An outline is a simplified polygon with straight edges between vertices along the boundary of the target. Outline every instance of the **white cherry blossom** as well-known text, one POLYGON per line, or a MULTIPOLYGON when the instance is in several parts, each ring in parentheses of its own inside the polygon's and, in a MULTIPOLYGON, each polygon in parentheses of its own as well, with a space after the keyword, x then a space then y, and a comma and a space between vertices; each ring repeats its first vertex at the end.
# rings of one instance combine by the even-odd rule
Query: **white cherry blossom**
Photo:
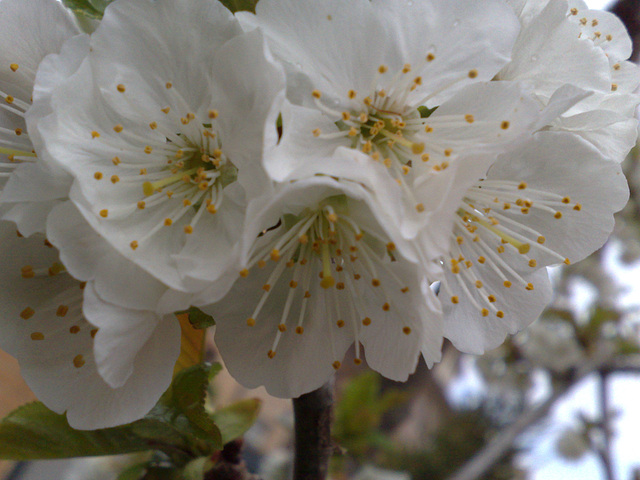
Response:
POLYGON ((522 23, 522 29, 514 47, 512 61, 499 72, 497 79, 524 81, 532 85, 539 100, 546 105, 557 91, 568 84, 589 94, 567 111, 555 118, 550 118, 547 129, 567 131, 580 136, 598 148, 607 159, 621 162, 635 143, 637 132, 637 122, 634 117, 635 108, 640 101, 640 97, 632 93, 640 82, 640 68, 627 60, 631 53, 631 41, 621 21, 612 13, 596 10, 589 10, 582 1, 551 0, 547 1, 529 0, 511 3, 522 23))
MULTIPOLYGON (((231 13, 215 1, 181 2, 138 0, 111 5, 91 40, 91 53, 75 75, 53 93, 53 113, 38 124, 47 148, 75 179, 70 196, 89 224, 121 254, 171 288, 184 291, 195 290, 222 277, 234 260, 233 247, 239 236, 247 198, 270 189, 270 182, 260 163, 263 142, 276 141, 277 101, 283 88, 282 74, 269 58, 259 32, 244 34, 231 13)), ((63 235, 73 233, 63 223, 55 228, 63 235)), ((69 241, 65 236, 59 247, 64 251, 69 241)))
POLYGON ((231 374, 248 388, 264 385, 270 394, 282 397, 294 397, 320 387, 340 366, 347 349, 355 343, 355 362, 359 365, 364 357, 371 368, 392 379, 403 381, 414 371, 421 351, 429 365, 439 360, 442 337, 441 313, 435 296, 424 283, 416 264, 409 260, 412 246, 390 227, 390 219, 403 207, 389 186, 393 183, 382 167, 367 170, 363 167, 370 161, 365 155, 338 148, 334 160, 343 162, 345 167, 368 172, 358 182, 339 180, 324 175, 282 184, 275 194, 252 202, 247 213, 247 227, 242 240, 243 267, 238 281, 223 301, 202 308, 216 318, 216 343, 231 374))
MULTIPOLYGON (((91 288, 68 275, 59 260, 57 250, 39 233, 27 238, 21 236, 12 222, 0 221, 0 262, 3 267, 0 277, 0 300, 3 310, 3 319, 0 329, 0 346, 18 359, 23 377, 39 399, 57 413, 66 413, 70 425, 75 428, 90 429, 117 425, 138 419, 150 410, 171 381, 173 367, 180 348, 180 328, 177 322, 164 321, 145 338, 130 366, 132 373, 120 388, 114 388, 105 381, 97 370, 93 349, 94 338, 100 332, 99 328, 85 319, 83 311, 87 304, 87 295, 91 299, 95 294, 86 290, 91 288)), ((111 304, 111 311, 119 307, 111 304)), ((103 314, 108 315, 110 310, 103 310, 103 314)))
POLYGON ((534 321, 551 299, 551 289, 545 266, 578 261, 602 246, 614 228, 613 214, 624 207, 628 198, 628 188, 619 164, 605 160, 599 151, 583 140, 565 132, 539 132, 524 146, 514 151, 503 154, 475 186, 468 190, 456 213, 456 223, 451 235, 449 256, 443 259, 446 274, 440 289, 440 298, 444 306, 445 320, 445 336, 464 352, 479 353, 497 346, 503 341, 506 333, 514 333, 534 321))
MULTIPOLYGON (((180 343, 180 332, 176 319, 159 316, 144 302, 155 285, 111 251, 110 272, 118 271, 118 276, 128 271, 131 281, 139 281, 137 303, 128 309, 125 292, 133 293, 113 278, 105 284, 79 281, 72 278, 50 241, 43 235, 50 212, 60 207, 68 220, 79 215, 67 200, 72 178, 56 164, 43 146, 37 130, 38 121, 51 112, 50 95, 57 86, 75 72, 89 51, 88 36, 79 35, 68 13, 55 1, 32 0, 21 2, 7 0, 0 4, 2 33, 9 35, 0 56, 15 60, 8 68, 12 73, 3 78, 3 95, 7 104, 2 113, 17 131, 2 130, 0 138, 11 167, 0 200, 0 208, 6 218, 16 222, 1 222, 2 303, 6 318, 0 333, 2 346, 19 360, 25 379, 35 393, 47 406, 60 413, 66 412, 71 425, 78 428, 108 427, 140 418, 151 408, 169 384, 180 343), (117 322, 100 320, 109 314, 112 321, 115 313, 140 329, 142 319, 147 322, 142 336, 123 335, 117 322), (116 305, 98 296, 96 289, 102 290, 116 305), (107 349, 116 343, 118 355, 107 349)), ((75 227, 91 240, 93 252, 111 248, 82 222, 75 227)))
POLYGON ((407 1, 389 2, 360 0, 349 2, 335 0, 323 2, 262 0, 258 5, 256 15, 238 14, 246 28, 260 27, 265 33, 270 46, 287 71, 289 107, 283 112, 283 137, 279 145, 266 156, 265 163, 271 176, 278 181, 304 177, 320 172, 331 175, 334 165, 326 160, 340 146, 353 148, 369 155, 370 161, 384 164, 410 208, 406 216, 397 218, 398 228, 408 237, 421 236, 419 253, 426 265, 441 249, 436 227, 426 236, 424 226, 437 224, 439 207, 453 202, 443 200, 461 189, 451 183, 457 168, 486 169, 501 149, 531 132, 539 114, 539 106, 520 85, 489 81, 507 62, 519 28, 516 16, 505 3, 499 1, 481 2, 462 1, 454 2, 407 1))

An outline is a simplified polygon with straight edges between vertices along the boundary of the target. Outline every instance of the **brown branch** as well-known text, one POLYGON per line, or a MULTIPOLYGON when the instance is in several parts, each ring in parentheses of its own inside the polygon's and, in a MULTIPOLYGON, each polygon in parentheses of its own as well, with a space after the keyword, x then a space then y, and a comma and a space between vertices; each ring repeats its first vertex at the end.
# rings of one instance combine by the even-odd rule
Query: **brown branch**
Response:
POLYGON ((333 445, 331 439, 331 427, 333 411, 333 382, 332 380, 319 389, 293 399, 295 426, 294 480, 325 480, 327 476, 329 459, 333 450, 333 445))

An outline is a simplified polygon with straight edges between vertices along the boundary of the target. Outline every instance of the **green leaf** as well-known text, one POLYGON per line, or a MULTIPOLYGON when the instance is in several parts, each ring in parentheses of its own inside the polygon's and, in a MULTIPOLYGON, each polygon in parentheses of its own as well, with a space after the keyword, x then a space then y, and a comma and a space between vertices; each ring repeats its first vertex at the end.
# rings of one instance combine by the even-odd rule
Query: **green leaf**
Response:
POLYGON ((149 464, 148 460, 147 462, 136 464, 129 467, 124 470, 118 475, 117 480, 140 480, 146 471, 149 464))
POLYGON ((261 400, 254 398, 240 401, 229 406, 217 410, 212 415, 213 422, 218 426, 222 436, 222 443, 225 444, 241 436, 254 424, 260 410, 261 400))
POLYGON ((192 461, 186 465, 182 473, 183 480, 203 480, 206 472, 213 466, 213 462, 207 457, 201 457, 192 461))
POLYGON ((191 307, 185 311, 176 312, 176 315, 180 315, 187 314, 189 317, 189 322, 194 328, 199 329, 205 329, 215 325, 215 321, 213 317, 203 312, 197 307, 191 307))
POLYGON ((150 449, 149 444, 136 437, 127 426, 91 431, 74 430, 69 426, 65 415, 56 414, 39 402, 34 402, 16 409, 0 422, 0 458, 15 460, 50 459, 89 456, 107 455, 145 451, 150 449))
POLYGON ((106 7, 113 0, 63 0, 63 4, 74 12, 74 14, 87 17, 94 19, 101 19, 106 7))
POLYGON ((238 11, 247 11, 255 13, 255 7, 259 0, 220 0, 222 4, 230 10, 230 11, 234 13, 238 11))

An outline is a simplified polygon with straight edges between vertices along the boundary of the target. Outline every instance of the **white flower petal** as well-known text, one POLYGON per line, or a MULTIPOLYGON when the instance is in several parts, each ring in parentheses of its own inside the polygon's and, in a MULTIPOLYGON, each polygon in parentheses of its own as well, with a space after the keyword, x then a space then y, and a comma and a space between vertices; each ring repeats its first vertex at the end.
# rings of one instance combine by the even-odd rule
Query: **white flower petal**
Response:
POLYGON ((482 287, 478 288, 472 283, 465 280, 459 281, 457 277, 462 274, 453 275, 449 270, 445 275, 446 287, 441 286, 440 295, 444 313, 444 336, 450 340, 457 349, 466 353, 481 354, 498 346, 503 342, 507 334, 513 334, 523 329, 536 319, 552 298, 552 291, 546 270, 542 269, 521 278, 534 288, 529 289, 507 273, 504 279, 487 266, 476 265, 469 270, 476 270, 475 275, 482 280, 482 287), (508 289, 503 285, 507 280, 513 284, 508 289), (468 283, 463 286, 462 282, 468 283))
POLYGON ((499 73, 499 78, 505 80, 529 81, 542 98, 549 99, 556 89, 568 83, 583 89, 605 91, 610 90, 609 64, 605 54, 601 49, 594 47, 592 43, 579 38, 580 28, 567 18, 567 5, 565 0, 551 0, 530 22, 524 25, 514 48, 512 61, 499 73))
POLYGON ((11 91, 6 92, 25 102, 31 103, 31 97, 35 74, 39 64, 48 53, 58 53, 64 42, 71 37, 79 32, 72 19, 71 15, 57 1, 41 0, 3 0, 0 4, 0 43, 2 47, 0 54, 0 86, 0 90, 4 90, 7 84, 11 86, 11 91))
POLYGON ((478 80, 490 80, 509 60, 514 43, 520 29, 518 20, 509 7, 500 1, 488 1, 460 0, 453 2, 442 2, 399 0, 392 2, 379 0, 371 2, 382 24, 388 25, 387 41, 398 46, 399 58, 390 61, 392 70, 399 70, 406 63, 414 65, 422 63, 429 52, 436 56, 423 75, 423 83, 412 95, 417 100, 426 93, 447 89, 445 94, 434 99, 435 106, 449 98, 456 89, 465 85, 462 81, 453 88, 446 89, 475 68, 478 80))
POLYGON ((173 365, 179 348, 179 333, 170 322, 161 323, 134 362, 134 371, 127 383, 117 390, 109 387, 97 372, 93 356, 93 338, 98 330, 84 319, 81 309, 83 285, 61 271, 56 250, 39 235, 28 238, 17 237, 14 224, 0 221, 0 262, 3 266, 0 282, 0 302, 3 306, 3 321, 0 325, 0 346, 19 360, 23 377, 39 399, 57 413, 66 413, 72 427, 82 429, 106 428, 139 419, 150 410, 171 381, 173 365), (178 336, 177 345, 169 345, 165 339, 178 336))
POLYGON ((162 371, 171 370, 178 356, 180 340, 180 331, 177 319, 172 314, 161 318, 154 311, 128 309, 106 302, 98 297, 90 281, 86 286, 84 294, 83 312, 89 322, 99 328, 95 337, 94 354, 98 370, 106 382, 113 388, 120 388, 125 384, 134 371, 136 359, 146 357, 144 350, 149 344, 156 330, 163 331, 164 335, 156 335, 154 348, 164 349, 166 353, 161 364, 155 367, 162 371), (167 323, 174 325, 172 329, 159 327, 167 323))
POLYGON ((48 217, 47 231, 50 241, 57 246, 61 246, 61 259, 66 267, 74 277, 86 281, 94 281, 94 287, 101 298, 107 301, 127 308, 155 310, 158 303, 167 290, 166 286, 121 255, 91 228, 74 205, 68 201, 55 208, 48 217))

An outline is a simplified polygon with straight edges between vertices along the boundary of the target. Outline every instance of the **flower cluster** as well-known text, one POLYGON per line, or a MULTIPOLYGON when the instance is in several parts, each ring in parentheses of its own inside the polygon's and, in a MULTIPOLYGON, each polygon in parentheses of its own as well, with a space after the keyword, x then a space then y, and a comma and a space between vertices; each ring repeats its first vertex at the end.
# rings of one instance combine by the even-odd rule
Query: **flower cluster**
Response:
POLYGON ((638 68, 626 60, 631 52, 631 41, 617 17, 568 0, 397 0, 260 0, 256 13, 231 13, 216 0, 115 0, 92 35, 80 33, 68 13, 54 0, 1 0, 0 5, 0 236, 2 322, 0 345, 19 359, 25 378, 43 402, 81 428, 97 428, 127 422, 145 415, 169 384, 180 345, 180 328, 173 313, 194 306, 216 318, 215 341, 232 376, 248 387, 264 385, 273 396, 294 397, 320 387, 340 366, 352 345, 356 364, 363 362, 389 378, 404 381, 414 370, 421 355, 429 366, 438 361, 443 337, 469 353, 483 353, 535 320, 552 296, 545 266, 578 261, 603 245, 613 227, 613 214, 624 206, 629 193, 619 165, 635 142, 638 68))

